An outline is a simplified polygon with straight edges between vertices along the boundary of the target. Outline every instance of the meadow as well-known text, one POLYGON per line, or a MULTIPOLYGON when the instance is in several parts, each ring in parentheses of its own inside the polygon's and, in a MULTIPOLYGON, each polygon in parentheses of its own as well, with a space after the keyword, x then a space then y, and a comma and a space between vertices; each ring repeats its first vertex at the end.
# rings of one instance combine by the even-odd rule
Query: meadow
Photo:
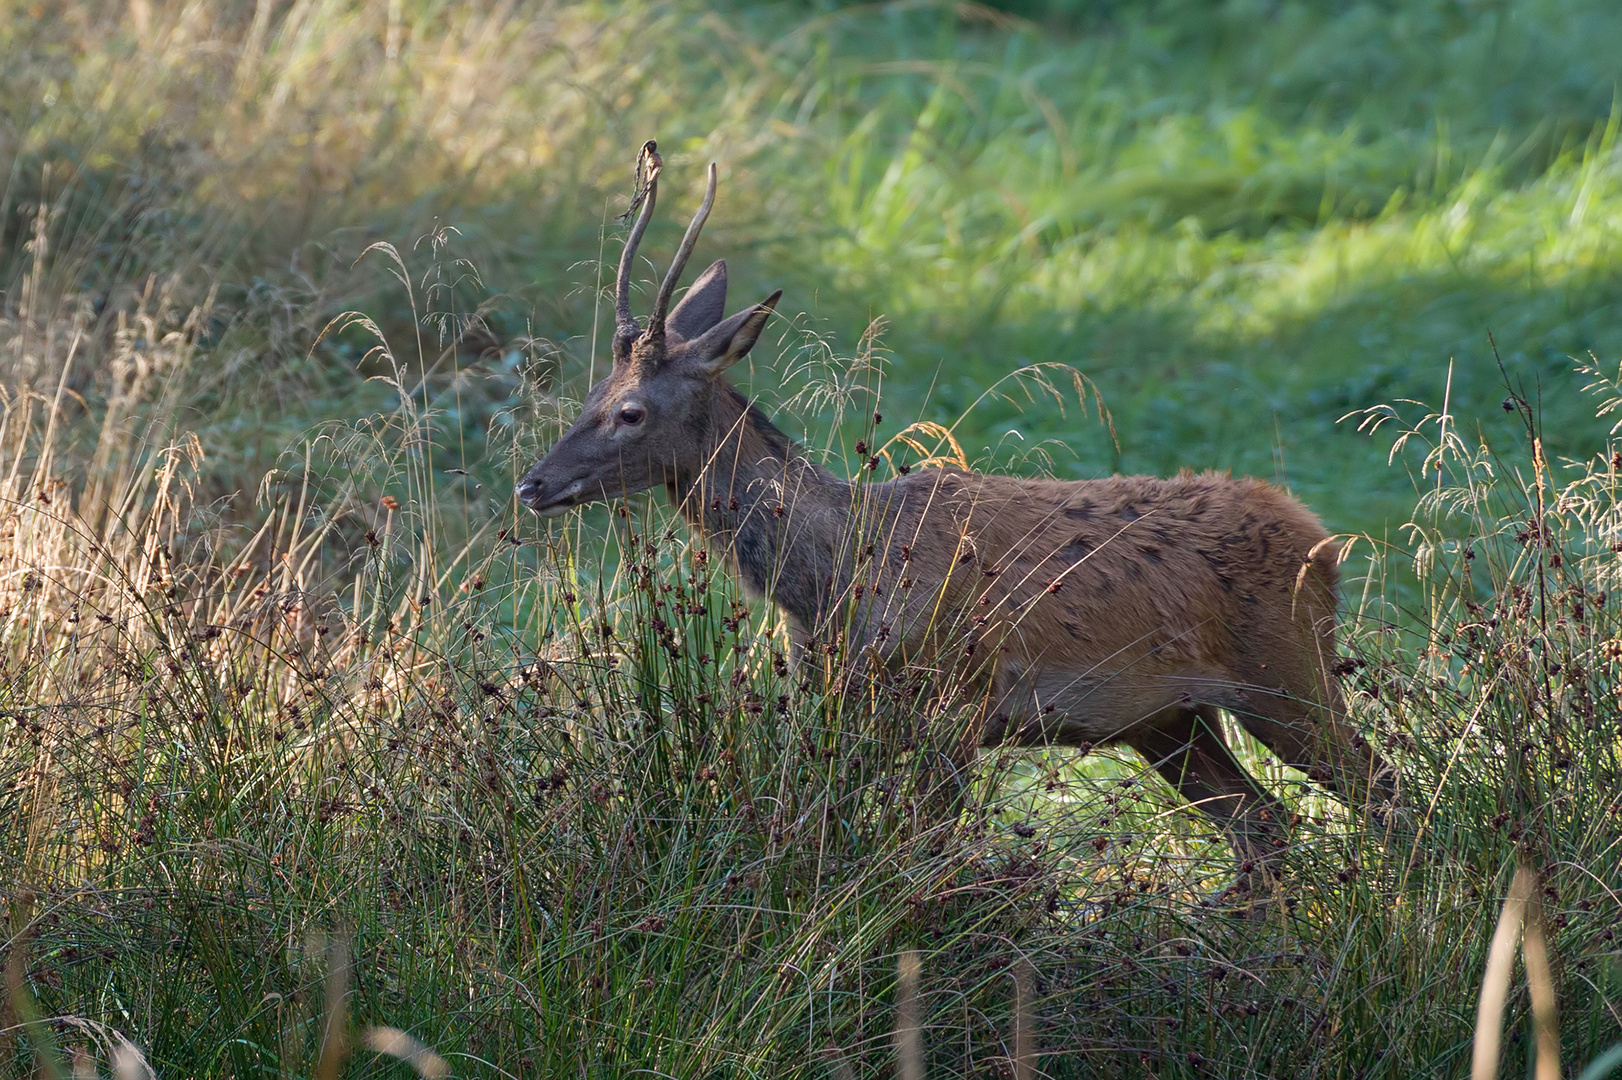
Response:
POLYGON ((1622 450, 1612 429, 1622 405, 1622 20, 1601 0, 1146 0, 703 7, 683 2, 78 2, 0 5, 0 934, 5 956, 0 1075, 879 1077, 883 1076, 1448 1077, 1469 1072, 1486 970, 1507 990, 1500 1075, 1601 1061, 1622 1039, 1622 450), (975 467, 1073 478, 1211 467, 1278 480, 1318 511, 1346 545, 1344 683, 1359 728, 1402 766, 1410 812, 1387 819, 1336 802, 1249 744, 1246 762, 1296 809, 1282 900, 1250 920, 1222 893, 1233 865, 1222 839, 1131 753, 983 753, 965 817, 947 824, 922 811, 931 753, 974 705, 877 680, 850 694, 834 669, 790 668, 777 615, 749 602, 656 498, 537 522, 509 494, 607 361, 605 300, 637 148, 655 137, 667 164, 651 257, 670 252, 713 159, 722 193, 693 264, 728 258, 734 307, 783 287, 780 318, 737 376, 789 432, 853 475, 879 445, 881 473, 944 455, 975 467), (1525 970, 1490 948, 1508 895, 1527 927, 1525 970))

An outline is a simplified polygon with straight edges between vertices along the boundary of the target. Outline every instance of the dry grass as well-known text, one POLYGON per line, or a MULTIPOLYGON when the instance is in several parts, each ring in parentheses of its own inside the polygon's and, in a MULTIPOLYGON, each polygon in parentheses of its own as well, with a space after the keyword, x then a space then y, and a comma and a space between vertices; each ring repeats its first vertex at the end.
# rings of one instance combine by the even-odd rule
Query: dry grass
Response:
MULTIPOLYGON (((1364 732, 1404 765, 1412 816, 1374 823, 1253 753, 1249 761, 1296 806, 1288 898, 1262 922, 1233 919, 1213 897, 1230 864, 1225 848, 1132 757, 989 754, 956 829, 921 821, 930 746, 967 706, 946 693, 926 716, 894 685, 846 695, 837 675, 787 669, 775 616, 750 605, 663 514, 639 504, 538 530, 508 499, 513 459, 544 440, 594 356, 595 268, 553 265, 595 255, 606 196, 624 187, 623 151, 655 128, 670 155, 735 162, 732 250, 763 223, 835 222, 814 244, 768 242, 803 282, 851 281, 907 318, 931 296, 957 320, 1003 315, 1003 343, 1064 338, 1026 308, 1119 279, 1097 309, 1164 315, 1158 281, 1247 348, 1303 311, 1335 310, 1332 264, 1361 251, 1365 277, 1402 283, 1395 237, 1413 232, 1424 266, 1452 251, 1466 291, 1507 271, 1516 224, 1553 213, 1537 264, 1565 293, 1520 307, 1530 349, 1546 309, 1602 295, 1615 176, 1614 130, 1563 156, 1557 139, 1523 192, 1508 167, 1432 179, 1435 195, 1371 221, 1337 209, 1312 236, 1267 232, 1239 182, 1211 232, 1157 226, 1136 196, 1086 211, 1104 225, 1033 227, 1097 146, 1059 135, 1039 81, 993 79, 954 98, 958 70, 895 69, 895 95, 840 90, 851 70, 794 50, 848 19, 936 19, 934 10, 799 17, 800 34, 667 6, 495 8, 319 2, 294 5, 65 5, 42 19, 1 12, 6 179, 0 359, 0 882, 9 915, 0 1069, 171 1076, 326 1075, 392 1067, 432 1075, 878 1076, 894 1070, 897 1006, 910 1001, 909 1064, 930 1075, 1393 1076, 1463 1074, 1492 927, 1517 866, 1536 867, 1551 994, 1506 974, 1501 1072, 1522 1069, 1556 1002, 1563 1058, 1588 1062, 1619 1039, 1619 701, 1618 448, 1591 414, 1622 397, 1616 380, 1591 372, 1599 398, 1511 393, 1513 429, 1470 424, 1483 379, 1438 414, 1404 403, 1368 414, 1421 479, 1398 543, 1353 545, 1346 686, 1364 732), (551 266, 527 325, 460 255, 464 241, 502 266, 551 266), (1223 290, 1233 258, 1308 268, 1289 289, 1223 290), (1468 183, 1493 210, 1462 233, 1443 230, 1468 183), (375 238, 429 237, 350 261, 375 238), (1535 406, 1586 421, 1544 426, 1535 406)), ((905 352, 885 369, 885 411, 923 421, 889 452, 975 459, 1009 415, 1055 413, 1040 382, 978 404, 993 420, 952 424, 1008 371, 975 361, 972 335, 932 406, 905 352)), ((870 337, 853 350, 790 349, 807 425, 873 414, 883 354, 870 337)), ((1116 412, 1119 439, 1159 441, 1199 412, 1166 403, 1116 412)), ((1380 395, 1343 357, 1330 403, 1380 395)), ((1138 63, 1132 22, 1118 46, 1071 43, 1113 64, 1138 63)), ((1028 39, 961 37, 969 51, 1028 39)), ((1155 206, 1190 197, 1161 185, 1155 206)))

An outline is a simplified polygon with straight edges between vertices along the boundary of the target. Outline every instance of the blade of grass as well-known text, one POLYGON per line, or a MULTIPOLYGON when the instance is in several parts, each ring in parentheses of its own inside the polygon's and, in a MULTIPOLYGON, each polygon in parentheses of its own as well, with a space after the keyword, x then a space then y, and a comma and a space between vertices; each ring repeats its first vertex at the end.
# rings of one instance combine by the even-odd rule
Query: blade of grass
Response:
POLYGON ((1622 1065, 1622 1043, 1618 1043, 1588 1064, 1578 1076, 1576 1080, 1602 1080, 1622 1065))
POLYGON ((27 942, 36 925, 33 916, 34 899, 31 894, 25 893, 12 904, 11 916, 12 934, 6 969, 7 999, 11 1009, 26 1033, 39 1071, 48 1080, 64 1080, 65 1075, 55 1041, 43 1019, 27 982, 27 942))
POLYGON ((1472 1080, 1496 1080, 1502 1033, 1503 1012, 1507 1000, 1517 945, 1523 923, 1525 907, 1535 885, 1534 874, 1523 865, 1515 873, 1492 938, 1480 994, 1472 1057, 1472 1080))
POLYGON ((1549 957, 1541 902, 1534 888, 1527 905, 1522 947, 1530 991, 1536 1036, 1536 1065, 1535 1080, 1560 1080, 1560 1042, 1558 1028, 1555 987, 1549 957))
POLYGON ((337 1080, 344 1059, 348 1051, 346 1028, 347 1020, 347 998, 350 975, 349 941, 344 934, 335 933, 330 940, 328 951, 328 971, 321 1051, 315 1075, 316 1080, 337 1080))
POLYGON ((917 950, 907 950, 899 956, 896 1010, 895 1042, 900 1080, 924 1080, 923 1050, 918 996, 921 962, 917 950))
POLYGON ((365 1028, 362 1038, 363 1045, 374 1052, 394 1057, 413 1068, 426 1080, 439 1080, 449 1075, 449 1067, 445 1060, 432 1049, 410 1035, 396 1028, 379 1026, 365 1028))
POLYGON ((1034 974, 1029 960, 1022 957, 1014 966, 1014 1022, 1012 1044, 1014 1080, 1033 1080, 1035 1073, 1035 1061, 1034 974))

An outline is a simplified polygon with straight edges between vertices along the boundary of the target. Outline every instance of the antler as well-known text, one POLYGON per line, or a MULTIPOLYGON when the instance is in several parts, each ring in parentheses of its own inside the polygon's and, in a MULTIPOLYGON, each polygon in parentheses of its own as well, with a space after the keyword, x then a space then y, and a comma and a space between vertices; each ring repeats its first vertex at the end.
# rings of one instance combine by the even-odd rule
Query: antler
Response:
POLYGON ((664 279, 656 299, 649 325, 649 333, 663 337, 666 317, 669 302, 713 205, 717 188, 717 167, 712 163, 708 166, 707 189, 702 203, 691 222, 664 279))
POLYGON ((645 176, 646 186, 640 212, 624 247, 619 265, 616 286, 616 337, 622 339, 634 336, 638 329, 630 304, 630 278, 636 251, 654 211, 657 180, 663 161, 658 155, 656 141, 650 140, 644 144, 638 159, 637 172, 639 179, 645 176))

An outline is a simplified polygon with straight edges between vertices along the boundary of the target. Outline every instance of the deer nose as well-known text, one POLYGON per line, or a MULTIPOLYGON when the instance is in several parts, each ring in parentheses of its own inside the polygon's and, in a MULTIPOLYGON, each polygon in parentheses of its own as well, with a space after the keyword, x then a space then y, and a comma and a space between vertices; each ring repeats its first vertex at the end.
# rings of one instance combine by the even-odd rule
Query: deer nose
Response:
POLYGON ((549 511, 558 512, 579 502, 585 487, 585 481, 575 480, 559 491, 549 491, 541 477, 524 477, 514 489, 518 499, 533 510, 543 513, 549 511))

